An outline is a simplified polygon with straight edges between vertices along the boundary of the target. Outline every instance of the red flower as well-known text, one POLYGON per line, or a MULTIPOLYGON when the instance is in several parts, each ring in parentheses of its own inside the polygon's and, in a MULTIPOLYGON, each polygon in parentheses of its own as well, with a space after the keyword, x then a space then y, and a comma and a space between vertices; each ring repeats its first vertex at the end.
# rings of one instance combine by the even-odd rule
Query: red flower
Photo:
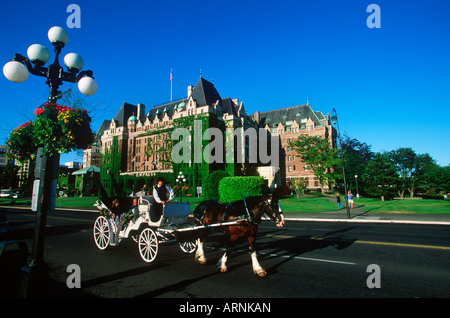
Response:
POLYGON ((43 109, 39 107, 39 108, 36 109, 34 113, 34 114, 38 116, 45 112, 44 109, 43 109))

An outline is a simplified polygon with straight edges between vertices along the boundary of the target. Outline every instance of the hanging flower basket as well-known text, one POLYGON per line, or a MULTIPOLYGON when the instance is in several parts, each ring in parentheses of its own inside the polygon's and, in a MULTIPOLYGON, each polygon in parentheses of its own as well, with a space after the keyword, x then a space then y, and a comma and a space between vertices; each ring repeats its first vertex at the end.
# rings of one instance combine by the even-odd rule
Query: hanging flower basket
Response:
POLYGON ((59 153, 66 153, 78 149, 85 149, 89 147, 93 140, 93 133, 90 127, 91 119, 86 110, 67 107, 48 102, 35 110, 36 119, 32 122, 21 125, 10 133, 8 144, 10 148, 11 156, 21 161, 32 159, 38 147, 43 147, 44 153, 51 155, 55 155, 59 153))

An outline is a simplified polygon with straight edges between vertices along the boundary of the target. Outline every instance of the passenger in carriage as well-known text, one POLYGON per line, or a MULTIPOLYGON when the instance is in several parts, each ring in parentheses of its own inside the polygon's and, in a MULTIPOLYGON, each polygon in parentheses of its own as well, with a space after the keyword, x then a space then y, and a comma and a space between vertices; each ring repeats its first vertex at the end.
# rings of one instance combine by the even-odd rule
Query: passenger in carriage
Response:
POLYGON ((174 193, 171 187, 165 184, 164 178, 158 178, 157 183, 153 190, 153 197, 155 201, 154 208, 150 212, 151 222, 157 222, 160 218, 163 212, 163 206, 174 198, 174 193))
POLYGON ((119 222, 120 217, 122 213, 119 208, 119 201, 118 199, 114 199, 112 203, 111 212, 112 212, 112 216, 116 224, 116 226, 119 222))

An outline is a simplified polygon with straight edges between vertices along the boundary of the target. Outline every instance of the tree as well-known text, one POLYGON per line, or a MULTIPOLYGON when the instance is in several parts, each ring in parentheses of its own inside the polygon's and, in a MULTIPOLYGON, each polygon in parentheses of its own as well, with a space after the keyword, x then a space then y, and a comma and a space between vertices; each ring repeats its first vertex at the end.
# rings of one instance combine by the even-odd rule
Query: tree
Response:
POLYGON ((226 177, 229 177, 229 175, 226 171, 219 170, 212 172, 206 179, 204 185, 204 192, 205 200, 219 200, 219 185, 221 180, 226 177))
POLYGON ((416 189, 424 184, 425 179, 425 175, 436 165, 435 160, 428 154, 418 154, 416 158, 414 165, 414 170, 412 174, 411 173, 411 178, 408 186, 408 190, 410 193, 410 197, 413 198, 415 194, 416 189))
POLYGON ((297 198, 299 199, 301 194, 305 192, 303 191, 307 188, 307 184, 306 182, 303 178, 297 177, 299 178, 292 178, 290 181, 290 189, 294 190, 296 193, 297 198))
POLYGON ((324 139, 317 136, 300 135, 297 139, 291 141, 289 145, 295 149, 299 155, 302 162, 305 162, 319 180, 322 192, 325 192, 323 187, 326 182, 329 185, 336 179, 338 168, 340 164, 340 160, 337 155, 337 150, 330 146, 328 139, 324 139))
POLYGON ((424 173, 422 177, 420 186, 422 190, 426 191, 427 190, 433 190, 434 194, 442 191, 446 193, 450 191, 450 165, 442 167, 436 164, 434 164, 429 166, 427 170, 424 173))
MULTIPOLYGON (((371 150, 371 146, 354 138, 344 135, 342 139, 342 151, 344 155, 344 163, 347 180, 351 184, 355 176, 361 177, 368 162, 373 158, 374 154, 371 150)), ((360 177, 358 180, 359 189, 364 191, 364 182, 360 177)), ((338 181, 339 183, 343 183, 343 179, 342 181, 338 181)))
POLYGON ((18 167, 13 165, 14 164, 8 164, 0 167, 0 188, 4 189, 8 188, 17 188, 18 182, 18 177, 17 173, 18 171, 18 167))
POLYGON ((386 197, 390 197, 393 189, 397 183, 398 177, 394 164, 392 163, 387 154, 377 153, 367 165, 362 176, 362 178, 366 185, 367 191, 372 194, 376 195, 381 196, 382 200, 386 197))
POLYGON ((388 153, 389 158, 391 159, 396 169, 399 176, 398 185, 398 195, 403 199, 405 191, 410 183, 412 178, 415 171, 415 166, 417 158, 417 154, 410 148, 399 148, 388 153))

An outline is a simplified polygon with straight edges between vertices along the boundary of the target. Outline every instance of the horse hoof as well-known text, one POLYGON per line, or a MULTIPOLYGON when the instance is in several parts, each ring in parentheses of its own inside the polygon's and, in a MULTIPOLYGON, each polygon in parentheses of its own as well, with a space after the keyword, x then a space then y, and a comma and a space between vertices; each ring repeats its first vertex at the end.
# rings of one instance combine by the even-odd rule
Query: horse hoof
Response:
POLYGON ((258 271, 254 271, 255 274, 260 277, 265 277, 267 276, 267 272, 264 270, 260 270, 258 271))
POLYGON ((219 268, 220 272, 223 273, 227 272, 227 267, 223 267, 219 268))
POLYGON ((200 265, 204 265, 208 262, 205 261, 207 260, 203 258, 200 258, 196 259, 197 263, 202 264, 200 265))

